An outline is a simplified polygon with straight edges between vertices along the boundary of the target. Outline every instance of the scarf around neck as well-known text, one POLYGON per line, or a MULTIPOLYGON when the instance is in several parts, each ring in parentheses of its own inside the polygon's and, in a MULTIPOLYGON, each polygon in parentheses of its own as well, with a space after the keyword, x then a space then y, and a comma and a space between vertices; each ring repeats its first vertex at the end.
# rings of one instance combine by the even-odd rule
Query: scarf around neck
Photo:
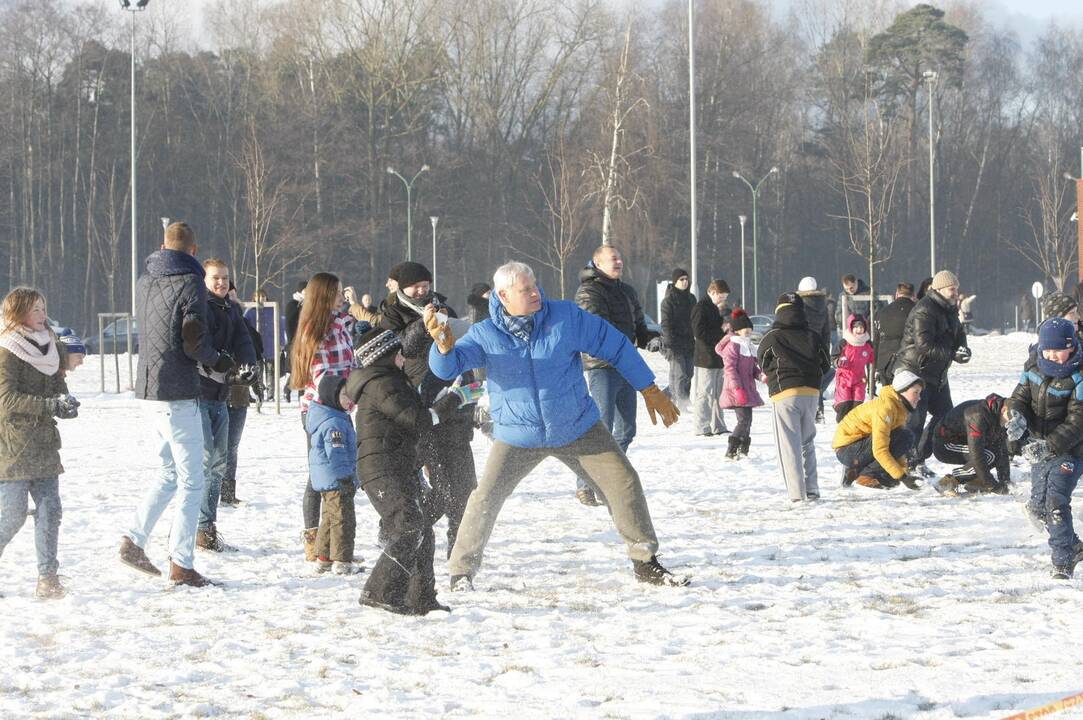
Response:
POLYGON ((32 331, 24 325, 14 330, 0 335, 0 347, 6 349, 20 359, 29 364, 44 375, 49 376, 55 375, 59 369, 59 354, 52 333, 47 328, 40 331, 32 331))

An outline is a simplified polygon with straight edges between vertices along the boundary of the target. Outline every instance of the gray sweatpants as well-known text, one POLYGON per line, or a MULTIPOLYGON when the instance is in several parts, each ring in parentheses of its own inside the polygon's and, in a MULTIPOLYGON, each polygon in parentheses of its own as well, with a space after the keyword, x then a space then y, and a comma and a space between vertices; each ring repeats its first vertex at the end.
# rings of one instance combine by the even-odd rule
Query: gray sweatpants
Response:
POLYGON ((815 443, 816 429, 815 421, 818 405, 818 395, 796 395, 773 401, 774 432, 780 465, 790 499, 794 501, 805 500, 811 495, 818 497, 820 493, 818 485, 815 443))
POLYGON ((721 409, 718 402, 723 386, 724 370, 720 368, 716 369, 695 367, 691 386, 693 415, 693 425, 694 433, 698 435, 722 433, 726 428, 721 409))
POLYGON ((615 527, 627 545, 629 557, 634 560, 647 561, 657 553, 658 543, 641 483, 637 473, 603 424, 599 422, 578 439, 564 446, 552 448, 518 448, 499 441, 494 442, 478 486, 469 497, 448 565, 450 575, 474 576, 481 565, 484 549, 495 525, 501 507, 521 480, 546 457, 555 457, 581 477, 586 477, 600 490, 606 501, 615 527))

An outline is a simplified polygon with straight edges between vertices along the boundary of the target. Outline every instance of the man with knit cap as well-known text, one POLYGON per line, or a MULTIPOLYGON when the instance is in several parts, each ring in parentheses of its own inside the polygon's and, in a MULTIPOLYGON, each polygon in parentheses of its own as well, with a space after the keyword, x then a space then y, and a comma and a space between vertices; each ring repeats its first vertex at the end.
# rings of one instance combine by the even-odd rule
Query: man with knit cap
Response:
MULTIPOLYGON (((830 356, 832 344, 832 333, 833 327, 831 314, 828 309, 826 292, 818 287, 817 278, 810 276, 803 277, 798 285, 797 293, 803 300, 805 313, 810 329, 818 335, 823 351, 830 356)), ((824 421, 823 399, 824 393, 834 378, 836 370, 832 366, 824 375, 821 381, 816 420, 819 424, 824 421)))
POLYGON ((608 322, 567 301, 547 301, 529 265, 510 261, 496 270, 490 302, 491 319, 473 326, 461 338, 431 310, 425 312, 425 324, 435 341, 429 352, 430 367, 439 377, 452 378, 472 368, 486 368, 494 427, 494 442, 477 489, 471 494, 448 566, 453 590, 469 590, 502 506, 521 480, 548 456, 556 458, 578 474, 584 474, 603 492, 613 524, 626 544, 637 581, 658 585, 685 585, 689 581, 668 571, 657 560, 658 543, 639 476, 601 419, 599 409, 588 393, 583 374, 582 353, 606 361, 641 394, 652 422, 660 415, 666 428, 676 422, 680 413, 670 399, 654 384, 654 376, 628 338, 608 322))
POLYGON ((682 268, 676 268, 672 274, 671 283, 667 288, 661 305, 660 320, 663 341, 666 349, 669 366, 669 382, 670 396, 679 407, 686 408, 689 402, 693 369, 693 356, 695 344, 692 325, 692 310, 696 302, 690 290, 690 279, 687 271, 682 268))
POLYGON ((904 367, 921 378, 925 387, 918 404, 910 415, 908 426, 917 442, 911 458, 911 465, 917 467, 926 478, 935 475, 923 465, 932 454, 932 435, 926 428, 926 416, 931 416, 929 428, 944 417, 953 407, 948 379, 948 371, 953 362, 968 363, 970 355, 965 332, 959 321, 957 306, 959 294, 959 282, 955 274, 947 270, 940 270, 933 278, 928 290, 908 316, 901 346, 889 370, 894 374, 904 367))
MULTIPOLYGON (((430 371, 428 356, 432 341, 421 319, 427 307, 446 314, 452 327, 463 333, 470 323, 459 318, 447 302, 447 298, 432 289, 432 274, 423 264, 407 261, 395 266, 390 273, 398 288, 383 309, 379 327, 393 332, 400 338, 405 359, 404 371, 420 395, 422 404, 431 408, 443 389, 451 385, 456 378, 442 379, 430 371)), ((427 508, 433 522, 446 515, 448 521, 447 538, 448 554, 454 544, 467 499, 477 484, 476 471, 470 444, 473 434, 470 414, 464 413, 454 422, 445 423, 425 438, 426 446, 418 450, 428 470, 432 491, 427 499, 427 508)), ((473 376, 462 378, 464 384, 472 382, 473 376)))
POLYGON ((773 407, 774 428, 780 466, 790 499, 794 502, 820 499, 815 443, 816 431, 815 419, 822 377, 831 364, 817 334, 808 328, 802 297, 795 292, 788 292, 779 297, 775 310, 776 320, 760 342, 758 353, 759 364, 767 378, 768 390, 773 407))
POLYGON ((896 373, 892 384, 884 387, 878 396, 854 408, 838 426, 832 444, 838 459, 846 468, 842 483, 845 488, 855 483, 868 488, 883 489, 895 487, 901 482, 911 489, 919 488, 916 479, 909 475, 907 457, 914 443, 914 435, 906 428, 907 418, 919 401, 923 388, 923 381, 913 372, 903 369, 896 373))

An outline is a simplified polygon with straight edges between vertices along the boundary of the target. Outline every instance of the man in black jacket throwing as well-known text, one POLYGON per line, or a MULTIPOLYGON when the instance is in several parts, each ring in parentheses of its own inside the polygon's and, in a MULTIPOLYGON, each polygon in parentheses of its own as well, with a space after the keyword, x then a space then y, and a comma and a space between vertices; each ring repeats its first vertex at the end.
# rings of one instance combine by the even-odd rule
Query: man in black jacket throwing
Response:
POLYGON ((909 314, 905 327, 901 348, 890 368, 892 374, 903 366, 918 375, 926 385, 916 409, 909 416, 908 427, 918 441, 912 462, 926 478, 934 475, 923 464, 932 455, 932 436, 925 428, 926 415, 931 415, 930 428, 953 408, 948 380, 948 370, 953 362, 967 363, 970 358, 965 332, 959 322, 957 308, 959 282, 954 273, 943 269, 935 275, 928 291, 909 314))
MULTIPOLYGON (((595 250, 590 264, 579 273, 580 285, 575 296, 575 302, 583 309, 608 321, 638 347, 645 348, 648 340, 644 315, 635 289, 623 281, 623 259, 619 250, 610 245, 602 245, 595 250)), ((636 433, 637 392, 614 367, 600 359, 584 356, 584 368, 590 393, 600 411, 603 424, 608 428, 622 451, 626 452, 636 433)), ((576 496, 584 505, 596 505, 600 504, 592 487, 584 477, 577 478, 576 496)))

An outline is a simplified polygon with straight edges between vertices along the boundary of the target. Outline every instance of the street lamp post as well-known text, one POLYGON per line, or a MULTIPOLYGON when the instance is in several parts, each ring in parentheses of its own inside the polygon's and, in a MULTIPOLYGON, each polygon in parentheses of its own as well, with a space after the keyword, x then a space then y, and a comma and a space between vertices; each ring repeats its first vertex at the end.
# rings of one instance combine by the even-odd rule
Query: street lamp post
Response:
POLYGON ((741 232, 741 303, 747 307, 747 291, 745 267, 745 259, 746 255, 745 244, 745 227, 747 216, 742 214, 738 216, 740 224, 741 232))
POLYGON ((753 283, 754 287, 753 298, 753 314, 758 314, 758 242, 757 209, 758 193, 761 186, 770 176, 779 172, 778 166, 773 166, 754 186, 737 171, 733 171, 733 176, 746 184, 752 193, 752 223, 753 245, 753 283))
POLYGON ((694 32, 695 25, 694 10, 694 0, 688 0, 688 40, 689 86, 689 126, 690 174, 690 224, 691 268, 690 289, 694 297, 698 292, 697 203, 696 144, 695 93, 694 32))
POLYGON ((136 12, 143 11, 150 0, 137 0, 133 6, 131 0, 120 0, 121 8, 130 12, 131 16, 130 51, 130 104, 131 110, 130 155, 131 218, 131 300, 132 314, 135 314, 137 270, 138 261, 137 252, 137 203, 136 166, 137 162, 136 129, 136 77, 135 68, 136 12))
POLYGON ((930 248, 930 276, 937 273, 935 247, 935 204, 934 163, 934 86, 938 76, 935 71, 928 70, 923 73, 923 78, 927 84, 927 90, 929 106, 929 222, 930 248))
POLYGON ((436 231, 439 218, 438 216, 430 216, 430 219, 432 227, 432 265, 431 272, 433 279, 432 285, 435 289, 437 274, 437 258, 436 231))
POLYGON ((407 260, 412 262, 412 207, 411 196, 413 184, 422 173, 431 169, 425 163, 409 181, 399 173, 391 166, 387 166, 387 173, 394 175, 402 181, 406 189, 407 197, 407 260))

